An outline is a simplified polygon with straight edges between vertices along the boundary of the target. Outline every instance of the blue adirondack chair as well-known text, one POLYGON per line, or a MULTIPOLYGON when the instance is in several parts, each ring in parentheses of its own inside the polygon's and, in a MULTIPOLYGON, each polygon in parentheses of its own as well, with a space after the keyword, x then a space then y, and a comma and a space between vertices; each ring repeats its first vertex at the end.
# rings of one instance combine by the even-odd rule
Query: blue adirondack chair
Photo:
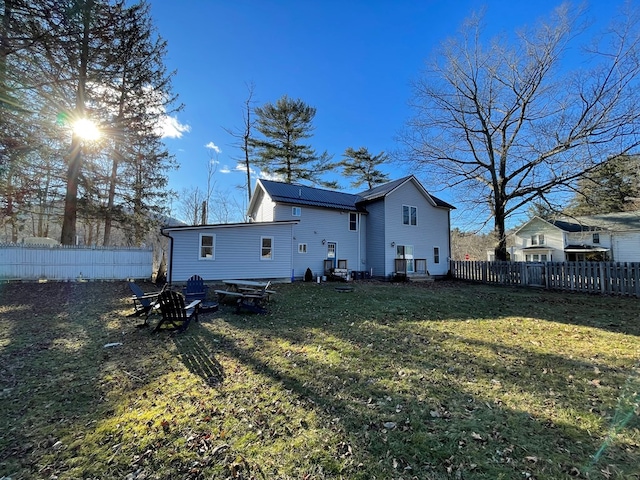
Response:
POLYGON ((186 302, 190 302, 194 300, 205 300, 208 290, 208 285, 205 285, 204 280, 198 275, 194 275, 187 280, 186 285, 183 289, 183 293, 186 302))

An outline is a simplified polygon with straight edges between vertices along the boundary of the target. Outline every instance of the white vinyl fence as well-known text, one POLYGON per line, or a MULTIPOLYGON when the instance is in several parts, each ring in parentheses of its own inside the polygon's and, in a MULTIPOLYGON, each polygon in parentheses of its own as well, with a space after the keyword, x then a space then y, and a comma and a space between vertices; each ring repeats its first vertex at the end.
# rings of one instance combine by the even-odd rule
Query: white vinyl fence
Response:
POLYGON ((0 244, 0 280, 7 280, 122 280, 130 278, 135 279, 150 279, 152 275, 152 249, 143 248, 55 246, 12 244, 0 244))
POLYGON ((507 262, 451 261, 451 272, 454 278, 489 283, 542 287, 551 289, 631 296, 640 297, 640 263, 592 262, 543 262, 539 263, 525 262, 507 262))

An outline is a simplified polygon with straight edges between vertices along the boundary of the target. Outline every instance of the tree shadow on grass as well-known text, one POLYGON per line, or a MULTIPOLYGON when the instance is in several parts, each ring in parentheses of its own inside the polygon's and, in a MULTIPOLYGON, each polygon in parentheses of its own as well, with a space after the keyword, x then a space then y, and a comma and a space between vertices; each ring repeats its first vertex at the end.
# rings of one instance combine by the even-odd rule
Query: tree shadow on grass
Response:
POLYGON ((194 324, 192 328, 183 335, 175 335, 173 339, 182 362, 189 371, 202 378, 207 385, 211 387, 219 386, 225 380, 225 373, 223 367, 216 359, 215 354, 218 349, 214 342, 203 333, 203 329, 198 328, 194 324))
MULTIPOLYGON (((509 478, 527 472, 544 477, 547 468, 542 461, 559 463, 568 477, 592 468, 591 478, 598 478, 598 468, 608 471, 607 461, 630 474, 640 457, 623 443, 617 445, 614 437, 608 449, 616 458, 603 458, 600 466, 591 465, 588 459, 610 441, 581 427, 580 415, 596 421, 598 416, 616 415, 615 392, 608 386, 622 385, 628 372, 607 367, 607 359, 595 359, 591 362, 504 344, 467 338, 429 328, 429 319, 409 316, 413 322, 424 322, 419 335, 407 329, 407 312, 394 306, 380 313, 381 323, 369 320, 362 333, 363 318, 354 313, 341 319, 340 312, 357 312, 357 302, 342 310, 326 305, 317 296, 313 303, 317 311, 326 311, 326 316, 315 316, 309 311, 302 319, 281 321, 277 312, 267 317, 227 317, 227 321, 239 332, 237 337, 221 335, 217 340, 221 347, 256 371, 267 375, 302 398, 307 398, 329 417, 339 418, 362 462, 385 462, 409 468, 413 474, 429 476, 434 469, 441 472, 459 469, 466 478, 509 478), (511 395, 537 398, 535 413, 507 407, 501 399, 505 390, 511 395), (308 345, 318 348, 342 350, 332 365, 317 363, 305 352, 308 345), (275 344, 288 345, 290 361, 277 363, 267 354, 275 344), (473 471, 474 458, 493 455, 495 466, 490 472, 473 471), (594 382, 594 366, 607 378, 604 385, 594 382), (547 413, 547 409, 572 415, 566 421, 547 413), (253 345, 248 350, 239 339, 250 337, 253 345)), ((526 305, 504 305, 512 312, 534 316, 526 305)), ((463 310, 459 318, 470 319, 463 310)), ((515 315, 504 311, 499 315, 515 315)))

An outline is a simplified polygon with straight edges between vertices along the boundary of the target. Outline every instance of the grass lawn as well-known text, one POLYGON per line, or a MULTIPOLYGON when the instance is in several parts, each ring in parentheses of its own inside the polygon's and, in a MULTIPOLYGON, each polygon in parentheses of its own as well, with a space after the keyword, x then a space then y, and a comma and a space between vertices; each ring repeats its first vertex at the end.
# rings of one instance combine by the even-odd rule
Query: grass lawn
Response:
POLYGON ((454 283, 419 284, 357 283, 352 293, 337 293, 333 284, 298 283, 277 286, 269 315, 235 315, 231 306, 203 316, 183 334, 151 333, 150 328, 135 328, 140 319, 126 317, 132 310, 126 283, 86 283, 0 284, 0 479, 364 479, 640 479, 640 322, 639 300, 454 283))

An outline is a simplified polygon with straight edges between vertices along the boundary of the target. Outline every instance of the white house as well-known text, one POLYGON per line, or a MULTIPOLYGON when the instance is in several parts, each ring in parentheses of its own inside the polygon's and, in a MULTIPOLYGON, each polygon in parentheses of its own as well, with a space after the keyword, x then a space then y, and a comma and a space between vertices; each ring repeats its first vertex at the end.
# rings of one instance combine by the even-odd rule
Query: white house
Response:
POLYGON ((168 271, 169 282, 182 282, 196 273, 206 280, 219 280, 227 278, 292 280, 303 277, 308 267, 315 275, 323 275, 327 266, 346 268, 354 275, 388 278, 402 267, 409 277, 420 275, 443 276, 448 273, 450 252, 450 210, 456 208, 429 194, 414 176, 408 176, 357 194, 350 194, 300 185, 259 179, 248 208, 249 223, 162 228, 163 234, 171 238, 168 271))
POLYGON ((619 212, 613 213, 545 221, 537 216, 527 222, 515 232, 515 246, 512 261, 600 261, 607 260, 619 262, 640 262, 640 212, 619 212))

